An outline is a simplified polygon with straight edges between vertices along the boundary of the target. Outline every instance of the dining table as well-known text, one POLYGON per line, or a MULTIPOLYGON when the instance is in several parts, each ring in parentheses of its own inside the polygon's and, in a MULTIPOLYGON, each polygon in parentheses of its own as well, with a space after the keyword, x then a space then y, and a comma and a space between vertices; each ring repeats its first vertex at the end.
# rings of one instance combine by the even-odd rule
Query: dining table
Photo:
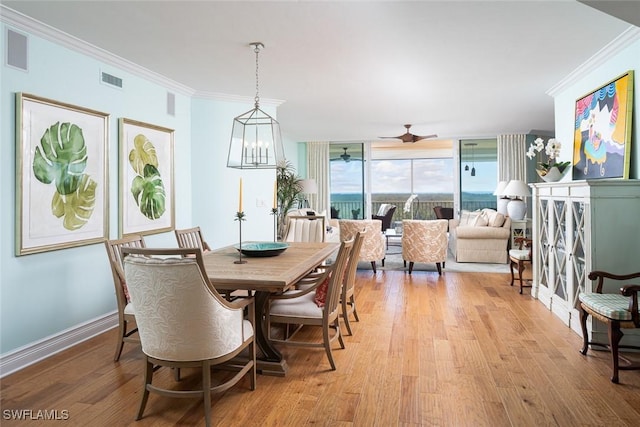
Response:
POLYGON ((284 292, 293 288, 300 279, 315 269, 330 257, 340 247, 338 242, 291 242, 283 252, 275 256, 251 256, 241 255, 235 244, 203 253, 203 260, 206 273, 213 286, 218 290, 230 291, 237 290, 245 290, 253 292, 255 297, 255 312, 256 325, 255 338, 258 352, 257 357, 257 369, 261 374, 282 376, 286 375, 288 368, 287 364, 281 353, 269 339, 267 318, 270 295, 284 292))

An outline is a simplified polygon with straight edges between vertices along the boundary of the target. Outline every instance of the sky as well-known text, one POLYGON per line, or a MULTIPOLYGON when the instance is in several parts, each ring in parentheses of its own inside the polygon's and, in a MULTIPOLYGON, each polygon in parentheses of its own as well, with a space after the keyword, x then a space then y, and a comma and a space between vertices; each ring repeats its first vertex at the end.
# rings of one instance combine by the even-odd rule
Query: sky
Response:
MULTIPOLYGON (((411 160, 373 160, 371 166, 371 175, 372 179, 371 188, 372 193, 453 193, 455 180, 454 175, 454 164, 452 158, 445 158, 441 159, 414 159, 414 186, 411 190, 411 160)), ((335 161, 331 162, 331 193, 362 193, 362 162, 357 160, 352 162, 335 161)), ((470 171, 462 171, 462 183, 464 191, 477 192, 486 191, 493 192, 497 182, 497 162, 475 162, 476 174, 475 178, 470 176, 470 171)))

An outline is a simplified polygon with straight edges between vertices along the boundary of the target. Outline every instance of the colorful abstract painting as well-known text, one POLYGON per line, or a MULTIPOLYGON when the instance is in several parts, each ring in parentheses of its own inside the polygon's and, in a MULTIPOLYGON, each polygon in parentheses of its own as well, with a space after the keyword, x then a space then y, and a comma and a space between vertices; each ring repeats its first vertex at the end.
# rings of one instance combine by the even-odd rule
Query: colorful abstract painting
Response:
POLYGON ((629 160, 632 129, 633 81, 633 71, 629 71, 594 91, 576 101, 574 129, 574 147, 572 176, 573 180, 612 178, 622 178, 627 179, 629 175, 629 160))

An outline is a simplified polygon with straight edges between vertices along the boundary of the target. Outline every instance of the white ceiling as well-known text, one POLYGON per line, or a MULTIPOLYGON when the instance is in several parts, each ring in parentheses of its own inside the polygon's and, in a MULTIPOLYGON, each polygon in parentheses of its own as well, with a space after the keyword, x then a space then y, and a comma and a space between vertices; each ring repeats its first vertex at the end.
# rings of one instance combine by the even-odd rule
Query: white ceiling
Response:
POLYGON ((383 135, 398 135, 404 132, 403 123, 412 123, 415 135, 436 133, 442 138, 486 137, 504 133, 554 129, 553 100, 546 92, 631 26, 624 21, 575 1, 517 1, 411 1, 347 1, 227 2, 205 1, 3 1, 4 5, 193 89, 198 97, 218 93, 253 97, 255 93, 255 55, 248 43, 261 40, 266 46, 260 54, 260 95, 263 100, 283 100, 277 113, 285 139, 295 141, 321 140, 342 141, 372 140, 383 135))

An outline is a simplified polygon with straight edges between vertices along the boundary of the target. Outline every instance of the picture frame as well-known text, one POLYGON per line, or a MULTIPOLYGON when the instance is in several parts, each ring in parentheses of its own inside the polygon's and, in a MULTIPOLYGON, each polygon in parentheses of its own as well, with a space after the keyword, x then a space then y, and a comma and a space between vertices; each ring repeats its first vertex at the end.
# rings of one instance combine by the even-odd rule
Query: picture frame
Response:
POLYGON ((163 127, 126 118, 119 118, 119 139, 120 143, 119 164, 120 177, 119 192, 119 214, 120 236, 131 234, 147 235, 170 231, 175 228, 174 165, 174 130, 163 127))
POLYGON ((617 178, 624 179, 629 179, 632 127, 632 111, 633 101, 634 71, 630 70, 577 100, 575 110, 572 174, 573 180, 617 178))
POLYGON ((19 256, 85 245, 102 242, 108 235, 108 161, 107 150, 110 114, 25 93, 16 93, 16 224, 15 255, 19 256))

